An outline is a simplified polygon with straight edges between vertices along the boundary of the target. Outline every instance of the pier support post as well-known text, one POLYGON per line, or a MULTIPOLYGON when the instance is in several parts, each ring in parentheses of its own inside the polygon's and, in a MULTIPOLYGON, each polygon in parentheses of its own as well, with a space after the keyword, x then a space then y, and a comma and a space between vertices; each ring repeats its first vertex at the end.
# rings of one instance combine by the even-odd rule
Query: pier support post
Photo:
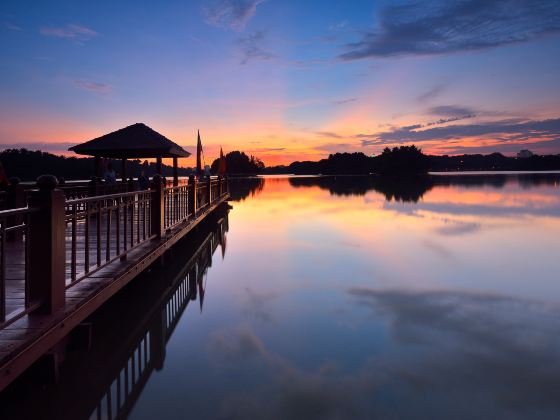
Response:
POLYGON ((163 181, 161 176, 156 174, 153 177, 151 189, 152 191, 152 200, 150 204, 151 212, 151 233, 156 235, 157 238, 161 238, 163 233, 164 227, 164 192, 163 181))
POLYGON ((189 178, 188 202, 188 213, 192 215, 193 218, 196 217, 197 201, 197 183, 196 179, 194 175, 190 175, 189 178))
POLYGON ((43 175, 38 178, 37 183, 39 190, 33 191, 28 200, 29 207, 40 209, 40 211, 29 213, 29 261, 28 274, 29 298, 32 303, 40 299, 43 303, 36 313, 51 314, 64 306, 65 302, 65 197, 63 191, 55 189, 57 185, 56 177, 49 175, 43 175))

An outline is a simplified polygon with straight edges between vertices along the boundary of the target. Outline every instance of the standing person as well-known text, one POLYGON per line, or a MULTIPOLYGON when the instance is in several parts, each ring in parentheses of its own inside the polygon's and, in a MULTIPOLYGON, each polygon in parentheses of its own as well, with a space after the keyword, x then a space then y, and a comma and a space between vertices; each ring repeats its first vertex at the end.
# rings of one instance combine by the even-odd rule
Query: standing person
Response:
POLYGON ((145 174, 145 172, 146 171, 142 170, 140 175, 138 178, 138 186, 140 191, 147 190, 149 187, 149 181, 145 174))
POLYGON ((116 184, 116 173, 114 169, 113 168, 112 163, 108 163, 107 165, 107 169, 104 175, 105 183, 108 186, 115 186, 116 184))

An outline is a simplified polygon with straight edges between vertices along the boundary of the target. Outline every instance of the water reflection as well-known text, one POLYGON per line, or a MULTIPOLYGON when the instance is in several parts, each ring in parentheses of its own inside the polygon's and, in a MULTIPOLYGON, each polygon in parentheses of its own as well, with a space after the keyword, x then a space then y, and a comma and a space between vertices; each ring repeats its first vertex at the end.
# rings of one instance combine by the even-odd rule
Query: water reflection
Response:
POLYGON ((503 174, 459 175, 445 175, 441 174, 409 177, 389 176, 335 176, 313 177, 297 177, 289 178, 290 185, 294 187, 305 187, 316 186, 329 191, 332 195, 341 196, 362 196, 371 191, 375 191, 384 195, 387 201, 406 202, 416 203, 429 191, 436 187, 461 187, 470 188, 491 187, 499 189, 509 185, 519 185, 527 189, 540 186, 551 186, 560 185, 560 174, 549 173, 533 174, 503 174))
POLYGON ((255 177, 237 178, 233 177, 229 179, 229 191, 232 201, 241 201, 245 200, 249 196, 253 197, 258 194, 263 190, 265 180, 260 177, 255 177))
POLYGON ((198 300, 202 312, 206 288, 206 272, 211 267, 213 253, 220 247, 223 259, 226 249, 226 233, 228 229, 228 206, 224 205, 200 225, 194 233, 174 248, 165 265, 141 276, 112 300, 89 320, 93 326, 93 348, 88 352, 68 352, 68 359, 62 365, 59 384, 42 389, 42 384, 34 385, 31 378, 24 378, 1 396, 2 418, 103 419, 123 419, 128 417, 154 371, 160 371, 164 368, 166 356, 166 346, 189 303, 198 300))
POLYGON ((213 418, 224 419, 368 419, 372 418, 437 419, 556 419, 560 417, 560 297, 558 242, 560 231, 560 175, 502 175, 429 176, 414 186, 371 178, 341 177, 238 179, 229 186, 234 200, 225 259, 215 258, 203 282, 188 270, 206 268, 216 244, 226 245, 216 227, 200 232, 201 238, 189 252, 176 251, 166 274, 152 275, 115 304, 112 310, 98 316, 94 324, 111 331, 89 355, 70 354, 60 386, 43 393, 34 391, 16 401, 0 401, 0 411, 25 406, 30 418, 42 409, 47 417, 74 418, 100 413, 102 418, 115 417, 118 396, 123 407, 119 416, 135 419, 213 418), (211 230, 215 239, 212 246, 202 244, 211 230), (198 265, 184 261, 194 254, 198 265), (131 387, 133 365, 137 387, 131 387), (124 392, 125 376, 129 378, 128 392, 124 392), (189 301, 197 307, 184 310, 189 301))

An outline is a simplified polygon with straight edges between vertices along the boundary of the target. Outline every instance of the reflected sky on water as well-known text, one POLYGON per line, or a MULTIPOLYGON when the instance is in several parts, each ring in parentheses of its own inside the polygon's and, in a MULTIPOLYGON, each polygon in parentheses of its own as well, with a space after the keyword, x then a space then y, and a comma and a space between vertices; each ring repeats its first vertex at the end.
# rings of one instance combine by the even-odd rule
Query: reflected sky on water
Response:
POLYGON ((149 418, 162 410, 171 416, 185 411, 217 418, 317 419, 356 418, 557 418, 560 414, 560 293, 558 248, 560 233, 560 175, 525 175, 517 176, 434 176, 415 182, 369 178, 272 178, 234 181, 227 255, 208 271, 208 294, 203 313, 185 313, 178 331, 169 344, 166 368, 151 380, 133 412, 133 418, 149 418))
MULTIPOLYGON (((182 312, 164 351, 163 369, 153 371, 132 406, 130 418, 316 419, 427 418, 557 419, 560 415, 560 262, 558 251, 560 232, 560 174, 526 174, 521 176, 509 175, 430 176, 413 182, 395 179, 343 177, 276 177, 231 180, 233 207, 228 217, 225 254, 216 251, 203 279, 204 309, 196 302, 182 312)), ((188 257, 175 253, 174 260, 188 257)))

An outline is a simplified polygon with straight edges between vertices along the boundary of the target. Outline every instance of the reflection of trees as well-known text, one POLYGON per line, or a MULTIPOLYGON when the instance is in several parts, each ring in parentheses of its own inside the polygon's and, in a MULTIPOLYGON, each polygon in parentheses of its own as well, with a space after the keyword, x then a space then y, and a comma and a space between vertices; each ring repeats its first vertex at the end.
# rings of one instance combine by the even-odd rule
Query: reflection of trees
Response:
POLYGON ((528 189, 542 185, 554 186, 560 184, 560 173, 532 173, 528 174, 484 174, 476 175, 472 174, 458 175, 432 175, 435 185, 442 186, 482 187, 488 186, 500 189, 509 184, 516 184, 528 189))
POLYGON ((228 179, 228 184, 229 192, 230 196, 233 201, 242 201, 246 199, 249 195, 253 196, 259 193, 263 190, 265 181, 263 178, 257 177, 232 177, 228 179))
POLYGON ((373 177, 373 189, 378 192, 384 195, 387 201, 408 202, 418 202, 423 196, 427 192, 433 188, 434 184, 431 177, 422 175, 423 176, 398 177, 400 176, 379 176, 373 177))
POLYGON ((319 177, 289 178, 289 182, 293 187, 304 187, 317 186, 322 189, 328 190, 332 195, 343 196, 363 196, 369 191, 376 191, 384 195, 387 201, 391 201, 416 202, 428 191, 434 186, 430 176, 406 176, 402 177, 394 176, 339 176, 333 177, 329 176, 319 177))
POLYGON ((322 189, 328 190, 332 195, 343 196, 362 196, 368 191, 372 189, 371 184, 371 177, 367 176, 320 176, 318 177, 303 177, 289 178, 289 182, 292 187, 308 187, 317 186, 322 189))
POLYGON ((5 393, 0 402, 5 418, 46 418, 69 419, 94 418, 122 419, 127 418, 141 394, 152 373, 163 368, 166 355, 166 346, 187 307, 198 299, 201 311, 206 288, 204 283, 206 272, 211 265, 214 252, 220 247, 224 256, 229 207, 223 204, 210 215, 184 240, 176 244, 171 251, 172 258, 166 258, 165 266, 155 267, 141 275, 89 319, 92 324, 92 348, 87 352, 69 352, 69 358, 61 365, 60 382, 56 386, 42 387, 23 382, 19 385, 26 390, 14 389, 8 398, 5 393))
POLYGON ((289 179, 290 185, 297 188, 315 186, 329 191, 332 195, 343 196, 363 196, 369 191, 375 191, 384 195, 387 201, 418 202, 424 194, 436 186, 459 186, 469 188, 490 187, 500 189, 509 183, 517 184, 524 188, 530 188, 542 185, 560 185, 560 174, 535 173, 529 174, 447 175, 395 176, 390 175, 354 176, 336 176, 298 177, 289 179))

